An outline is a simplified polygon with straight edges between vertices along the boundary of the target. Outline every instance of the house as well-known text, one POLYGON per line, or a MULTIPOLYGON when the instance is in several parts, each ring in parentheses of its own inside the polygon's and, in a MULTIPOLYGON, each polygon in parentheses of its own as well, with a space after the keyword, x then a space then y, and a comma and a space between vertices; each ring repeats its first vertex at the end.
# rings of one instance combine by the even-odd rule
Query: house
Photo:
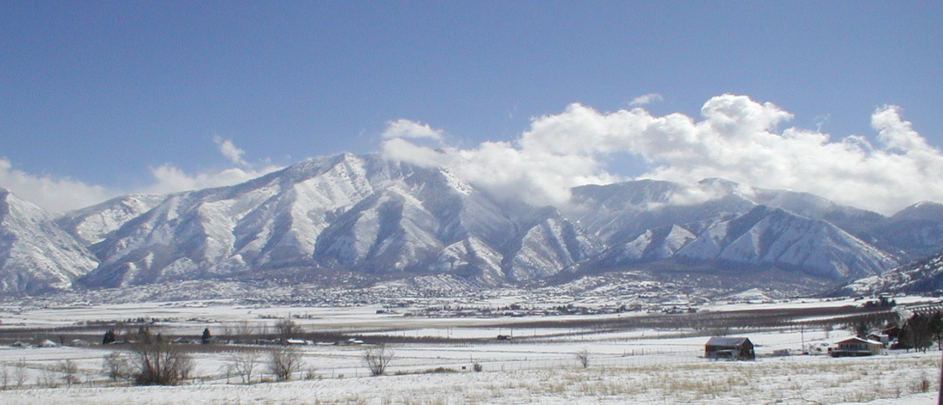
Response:
POLYGON ((73 346, 82 347, 86 347, 91 345, 88 341, 81 339, 72 339, 71 344, 73 346))
POLYGON ((830 350, 831 357, 854 356, 865 356, 879 354, 884 347, 884 346, 881 342, 858 337, 852 337, 836 342, 836 346, 830 350))
POLYGON ((748 360, 755 360, 754 345, 747 337, 711 337, 705 345, 705 357, 713 359, 748 360))
POLYGON ((35 346, 38 347, 47 348, 58 347, 59 345, 51 340, 49 339, 44 339, 39 343, 35 346))

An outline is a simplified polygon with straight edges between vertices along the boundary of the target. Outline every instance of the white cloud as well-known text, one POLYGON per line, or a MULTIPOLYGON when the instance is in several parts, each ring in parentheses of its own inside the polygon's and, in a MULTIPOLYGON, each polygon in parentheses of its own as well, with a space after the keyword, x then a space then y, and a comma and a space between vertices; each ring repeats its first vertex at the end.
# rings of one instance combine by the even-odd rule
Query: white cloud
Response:
MULTIPOLYGON (((566 107, 564 111, 532 118, 530 127, 514 142, 485 142, 473 148, 461 149, 442 145, 442 131, 421 123, 402 119, 391 121, 383 135, 383 152, 387 157, 426 166, 443 166, 467 181, 481 186, 504 198, 515 198, 537 205, 567 203, 571 187, 586 184, 603 184, 622 180, 605 169, 608 162, 628 154, 642 159, 649 169, 642 177, 691 183, 713 176, 759 187, 809 192, 846 204, 890 214, 914 202, 925 200, 943 201, 943 153, 933 147, 903 119, 898 106, 881 106, 872 113, 871 124, 877 134, 873 143, 859 134, 836 139, 818 129, 779 128, 792 119, 792 114, 771 103, 755 101, 746 96, 726 94, 709 99, 701 108, 701 117, 694 118, 678 113, 657 116, 639 107, 603 113, 577 102, 566 107), (435 140, 435 148, 422 142, 435 140)), ((87 206, 126 192, 166 193, 237 184, 280 168, 246 162, 243 151, 230 141, 215 137, 220 153, 238 167, 189 173, 169 163, 152 169, 153 180, 149 185, 130 190, 114 190, 72 179, 30 174, 13 168, 11 161, 0 157, 0 186, 51 211, 60 212, 87 206)), ((710 198, 710 194, 686 196, 692 201, 710 198)))
POLYGON ((704 178, 717 177, 759 187, 811 192, 839 202, 888 214, 919 200, 943 201, 943 184, 938 177, 943 171, 943 155, 900 118, 900 108, 893 106, 878 107, 870 119, 880 145, 873 145, 860 135, 832 141, 830 134, 792 127, 780 130, 780 126, 792 119, 792 114, 769 102, 759 103, 746 96, 726 94, 709 99, 702 107, 700 121, 679 113, 656 116, 639 107, 604 114, 582 104, 571 104, 562 113, 535 117, 516 143, 486 142, 473 149, 442 148, 435 150, 400 140, 384 143, 384 152, 391 158, 421 160, 424 164, 443 166, 470 181, 505 196, 516 196, 533 203, 559 203, 567 199, 570 187, 581 184, 610 182, 619 178, 605 171, 605 165, 617 153, 628 153, 641 157, 650 167, 644 177, 692 183, 704 178))
POLYGON ((242 167, 235 167, 189 173, 169 163, 150 169, 152 177, 150 184, 144 186, 125 190, 111 189, 98 185, 93 185, 68 178, 58 178, 51 176, 39 176, 13 169, 12 163, 8 159, 0 158, 0 186, 9 189, 20 198, 34 203, 45 209, 58 214, 96 204, 119 195, 134 193, 145 193, 162 194, 232 185, 253 179, 281 168, 273 165, 253 165, 245 161, 242 157, 245 152, 234 145, 232 141, 215 136, 214 141, 218 146, 221 154, 233 163, 242 167))
POLYGON ((406 119, 402 118, 388 122, 385 130, 381 135, 382 138, 387 139, 399 138, 428 139, 439 141, 442 139, 442 131, 434 128, 427 124, 406 119))
POLYGON ((214 135, 213 140, 217 145, 221 154, 233 163, 240 166, 246 166, 247 162, 243 159, 244 151, 236 146, 230 139, 224 139, 217 135, 214 135))
POLYGON ((280 168, 275 166, 270 166, 257 170, 238 168, 228 168, 217 171, 208 171, 200 173, 187 173, 171 164, 166 164, 150 169, 155 183, 136 191, 157 194, 162 194, 238 184, 261 176, 280 168))
POLYGON ((663 99, 662 95, 657 93, 648 93, 636 97, 630 101, 629 106, 642 106, 650 104, 654 102, 662 101, 663 99))
POLYGON ((61 213, 77 208, 95 204, 115 195, 114 191, 108 190, 102 186, 92 185, 68 178, 55 178, 51 176, 38 176, 14 169, 12 164, 7 158, 0 158, 0 187, 8 189, 20 198, 29 201, 55 213, 61 213))
POLYGON ((226 168, 217 170, 210 170, 194 173, 188 173, 168 163, 151 169, 154 183, 136 191, 149 193, 160 194, 170 193, 233 185, 253 179, 280 168, 272 165, 266 165, 260 168, 244 160, 245 151, 237 146, 229 139, 214 135, 213 140, 217 145, 220 154, 239 167, 226 168))

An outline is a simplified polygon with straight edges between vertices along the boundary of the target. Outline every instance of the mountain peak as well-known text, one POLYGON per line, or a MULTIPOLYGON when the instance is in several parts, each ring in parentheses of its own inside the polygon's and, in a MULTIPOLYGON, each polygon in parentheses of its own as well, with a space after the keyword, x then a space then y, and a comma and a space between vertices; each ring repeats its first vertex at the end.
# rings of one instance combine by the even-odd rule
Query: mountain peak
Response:
POLYGON ((892 219, 897 220, 918 220, 943 221, 943 204, 931 201, 922 201, 905 208, 892 216, 892 219))

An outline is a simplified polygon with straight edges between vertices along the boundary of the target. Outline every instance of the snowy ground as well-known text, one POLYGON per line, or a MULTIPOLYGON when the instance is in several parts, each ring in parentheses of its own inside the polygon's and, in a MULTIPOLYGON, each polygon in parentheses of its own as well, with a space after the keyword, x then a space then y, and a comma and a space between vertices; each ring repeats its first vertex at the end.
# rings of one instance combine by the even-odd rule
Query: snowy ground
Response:
MULTIPOLYGON (((705 336, 699 331, 684 328, 660 329, 595 330, 589 327, 524 326, 535 318, 412 318, 376 313, 377 307, 323 308, 272 307, 239 307, 203 302, 185 303, 0 309, 0 332, 36 331, 39 340, 42 328, 67 327, 99 321, 152 317, 164 319, 161 329, 166 335, 199 333, 205 326, 217 332, 229 324, 248 321, 269 325, 290 312, 307 329, 339 331, 366 336, 432 337, 465 340, 408 343, 391 346, 395 355, 386 376, 370 377, 362 362, 364 346, 300 346, 305 364, 292 382, 240 384, 237 376, 225 372, 237 350, 258 350, 264 355, 266 347, 219 345, 218 349, 193 353, 196 366, 193 380, 178 387, 127 387, 109 382, 101 372, 103 358, 115 349, 103 346, 34 348, 0 347, 0 403, 5 404, 231 403, 364 403, 368 404, 509 403, 730 403, 747 404, 770 403, 801 404, 822 403, 933 404, 940 374, 940 352, 917 353, 895 352, 863 358, 833 358, 822 355, 795 355, 775 358, 772 353, 786 349, 796 353, 803 346, 827 344, 850 335, 843 329, 774 328, 733 333, 751 337, 759 359, 751 362, 712 361, 702 358, 705 336), (78 383, 68 387, 58 367, 67 359, 78 367, 78 383), (591 355, 589 368, 582 368, 574 354, 584 349, 591 355), (514 335, 511 341, 495 341, 497 334, 514 335), (472 371, 474 362, 482 366, 482 372, 472 371), (440 367, 450 372, 431 372, 440 367)), ((255 380, 272 378, 260 364, 255 380)), ((742 305, 712 311, 750 308, 742 305)), ((573 316, 572 320, 586 320, 588 316, 573 316)), ((816 305, 809 301, 796 306, 816 305)))
POLYGON ((810 356, 761 359, 755 362, 714 362, 694 358, 684 359, 654 355, 620 364, 604 361, 584 369, 575 364, 546 365, 534 364, 532 368, 502 370, 486 366, 483 372, 470 372, 331 378, 283 383, 240 385, 217 383, 203 383, 172 387, 79 387, 48 389, 19 389, 0 393, 0 402, 8 404, 63 403, 111 404, 130 403, 146 404, 243 403, 413 403, 417 404, 452 403, 728 403, 756 404, 761 403, 856 403, 880 400, 874 403, 932 403, 936 397, 921 392, 937 390, 936 379, 939 369, 938 352, 923 354, 906 354, 850 359, 833 359, 822 356, 810 356))

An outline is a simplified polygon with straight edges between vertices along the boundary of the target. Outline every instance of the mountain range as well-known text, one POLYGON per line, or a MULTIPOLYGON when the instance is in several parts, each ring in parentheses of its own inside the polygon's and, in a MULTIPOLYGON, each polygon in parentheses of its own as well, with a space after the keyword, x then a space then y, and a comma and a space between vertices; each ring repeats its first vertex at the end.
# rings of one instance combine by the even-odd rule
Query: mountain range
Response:
POLYGON ((761 189, 714 178, 691 185, 652 180, 575 187, 567 205, 536 207, 488 192, 443 170, 387 160, 375 155, 342 154, 309 159, 241 184, 166 195, 127 195, 56 217, 6 191, 0 192, 0 292, 17 295, 51 291, 218 279, 292 283, 302 279, 326 285, 342 284, 349 274, 367 282, 444 275, 481 288, 547 285, 598 273, 670 266, 675 270, 737 271, 745 278, 775 270, 787 277, 810 277, 835 285, 881 274, 901 264, 939 251, 943 244, 943 204, 920 202, 890 217, 835 203, 808 193, 761 189))

